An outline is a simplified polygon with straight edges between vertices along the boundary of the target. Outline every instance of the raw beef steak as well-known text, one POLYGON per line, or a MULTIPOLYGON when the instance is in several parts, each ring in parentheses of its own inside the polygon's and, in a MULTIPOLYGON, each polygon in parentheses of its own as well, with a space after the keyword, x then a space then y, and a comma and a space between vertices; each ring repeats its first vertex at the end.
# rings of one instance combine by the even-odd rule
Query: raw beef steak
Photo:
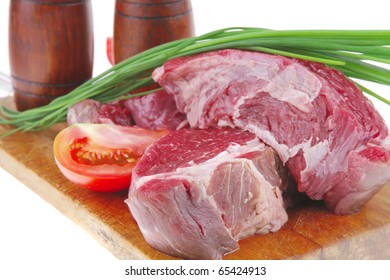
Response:
POLYGON ((219 126, 238 127, 254 133, 267 144, 275 149, 296 180, 299 192, 305 192, 310 198, 318 200, 324 199, 328 207, 338 214, 347 214, 355 212, 377 192, 390 178, 390 139, 387 127, 379 114, 357 86, 341 73, 322 64, 255 52, 236 50, 220 50, 189 57, 173 59, 154 71, 153 77, 169 94, 173 95, 179 110, 187 115, 190 126, 203 129, 219 126))
POLYGON ((133 171, 132 184, 126 201, 146 240, 154 248, 169 255, 189 259, 220 259, 223 255, 239 249, 238 240, 259 233, 265 233, 277 231, 288 220, 281 192, 287 188, 287 172, 273 149, 265 145, 253 134, 240 129, 215 128, 206 130, 194 130, 184 129, 172 132, 155 143, 147 149, 133 171))

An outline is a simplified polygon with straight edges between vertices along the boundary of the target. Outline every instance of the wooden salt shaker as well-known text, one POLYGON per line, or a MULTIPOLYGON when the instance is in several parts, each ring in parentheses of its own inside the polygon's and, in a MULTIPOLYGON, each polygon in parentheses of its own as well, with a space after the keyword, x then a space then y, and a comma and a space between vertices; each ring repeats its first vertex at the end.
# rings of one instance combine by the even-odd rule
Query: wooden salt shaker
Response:
POLYGON ((15 101, 18 110, 25 110, 47 104, 55 98, 65 94, 92 77, 93 59, 93 25, 91 0, 11 0, 10 7, 9 38, 9 44, 10 62, 15 101))
POLYGON ((116 0, 114 23, 114 58, 116 63, 152 47, 174 40, 190 37, 194 35, 194 22, 191 1, 187 0, 116 0))

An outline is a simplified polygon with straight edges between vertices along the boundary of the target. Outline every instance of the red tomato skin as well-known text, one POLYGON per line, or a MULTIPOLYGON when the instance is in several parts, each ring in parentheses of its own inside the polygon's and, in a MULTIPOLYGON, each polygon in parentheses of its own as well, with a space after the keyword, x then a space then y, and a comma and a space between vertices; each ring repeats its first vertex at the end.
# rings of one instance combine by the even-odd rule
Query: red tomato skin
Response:
POLYGON ((111 37, 107 37, 106 42, 106 54, 109 61, 111 65, 115 65, 114 50, 113 42, 113 38, 111 37))
POLYGON ((75 173, 70 170, 66 168, 56 159, 55 160, 56 164, 64 176, 70 181, 77 185, 92 191, 99 192, 115 192, 127 189, 129 188, 131 181, 131 172, 127 175, 122 176, 118 177, 108 177, 94 178, 75 173))

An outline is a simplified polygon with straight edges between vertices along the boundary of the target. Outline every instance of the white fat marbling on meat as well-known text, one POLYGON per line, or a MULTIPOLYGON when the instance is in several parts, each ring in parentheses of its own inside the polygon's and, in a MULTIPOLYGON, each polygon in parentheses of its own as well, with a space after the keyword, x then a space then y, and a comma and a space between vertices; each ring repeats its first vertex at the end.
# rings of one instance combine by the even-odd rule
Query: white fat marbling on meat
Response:
POLYGON ((220 127, 228 127, 235 128, 235 127, 234 123, 224 120, 220 119, 219 121, 218 119, 218 124, 216 124, 220 127))
POLYGON ((294 106, 300 110, 306 113, 310 112, 313 107, 312 102, 318 95, 322 86, 322 84, 316 76, 300 65, 292 64, 281 71, 276 75, 273 78, 261 91, 267 92, 273 97, 281 101, 286 102, 294 106))
MULTIPOLYGON (((322 86, 320 80, 313 74, 304 67, 298 64, 293 64, 288 66, 283 69, 272 59, 261 61, 235 59, 233 65, 230 61, 226 67, 222 66, 227 63, 224 57, 218 57, 214 58, 213 63, 221 67, 211 67, 209 59, 206 57, 197 59, 196 63, 200 71, 193 77, 188 72, 187 68, 183 67, 180 72, 181 77, 175 77, 175 85, 165 85, 165 89, 169 92, 175 92, 179 89, 185 88, 188 90, 180 92, 180 101, 176 100, 183 113, 187 114, 187 118, 191 126, 194 126, 202 128, 206 127, 204 115, 209 108, 216 96, 220 94, 222 89, 232 89, 245 83, 245 93, 242 98, 238 103, 242 104, 245 99, 251 98, 260 91, 268 92, 272 97, 288 103, 302 111, 308 113, 312 108, 312 102, 318 95, 322 86), (218 84, 218 87, 208 86, 211 84, 218 84), (181 100, 186 100, 186 104, 181 104, 181 100), (197 96, 192 96, 194 92, 197 96), (191 78, 189 83, 188 76, 191 78), (247 84, 248 79, 251 83, 247 84), (203 68, 208 71, 202 71, 203 68)), ((154 71, 153 77, 157 82, 164 73, 164 67, 160 67, 154 71)), ((169 75, 178 75, 177 72, 169 72, 169 75)), ((223 125, 231 126, 232 124, 224 123, 223 125)))
POLYGON ((257 234, 264 234, 270 232, 274 232, 280 229, 282 226, 288 219, 286 211, 270 210, 270 208, 284 209, 282 195, 280 190, 277 186, 272 186, 258 170, 252 160, 245 160, 242 164, 247 164, 253 172, 253 174, 262 187, 261 189, 262 193, 254 198, 252 193, 248 193, 248 197, 245 201, 245 204, 249 202, 253 205, 255 205, 255 209, 247 219, 243 228, 235 238, 239 240, 243 238, 257 234), (264 220, 269 220, 269 212, 278 214, 278 218, 271 219, 271 222, 264 225, 264 220), (270 197, 275 199, 274 203, 270 203, 270 197))
MULTIPOLYGON (((311 147, 312 138, 303 141, 297 145, 290 147, 284 144, 279 143, 279 142, 270 130, 261 128, 258 124, 250 124, 242 122, 240 113, 240 109, 241 105, 245 104, 246 100, 252 99, 257 93, 256 92, 243 96, 239 99, 234 108, 233 117, 234 125, 241 128, 251 132, 255 134, 267 144, 272 147, 277 151, 279 156, 284 164, 292 157, 294 157, 299 151, 301 149, 308 151, 311 147)), ((221 126, 224 126, 224 123, 221 123, 221 126)))
POLYGON ((306 166, 305 170, 303 170, 303 174, 306 170, 312 170, 316 168, 320 163, 330 152, 329 142, 326 140, 320 142, 313 146, 305 145, 302 147, 304 158, 305 158, 306 166))
MULTIPOLYGON (((263 141, 270 146, 271 146, 277 151, 279 156, 283 163, 284 165, 291 156, 290 149, 287 145, 279 143, 274 136, 269 130, 263 129, 260 127, 254 124, 242 124, 239 118, 234 118, 235 124, 238 127, 242 128, 255 134, 263 141)), ((236 109, 235 113, 239 111, 237 110, 236 109)))
POLYGON ((152 74, 152 78, 156 81, 157 81, 164 75, 166 71, 164 65, 160 67, 158 67, 154 70, 152 74))
POLYGON ((390 149, 390 134, 379 144, 382 146, 388 148, 386 149, 390 149))
POLYGON ((389 181, 390 181, 390 165, 386 164, 387 163, 382 164, 373 163, 371 164, 373 165, 369 166, 370 173, 367 172, 361 175, 361 181, 359 182, 361 186, 367 186, 368 184, 373 182, 374 185, 378 185, 381 186, 385 184, 389 181))

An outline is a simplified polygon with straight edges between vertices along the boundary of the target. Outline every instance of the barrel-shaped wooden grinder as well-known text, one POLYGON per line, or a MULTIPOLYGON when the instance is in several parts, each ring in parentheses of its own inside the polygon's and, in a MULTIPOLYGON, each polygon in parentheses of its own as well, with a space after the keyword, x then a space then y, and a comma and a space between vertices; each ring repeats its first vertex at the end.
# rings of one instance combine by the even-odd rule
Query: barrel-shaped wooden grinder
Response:
POLYGON ((93 25, 91 0, 10 0, 9 44, 10 62, 15 101, 18 110, 25 110, 47 104, 57 97, 62 96, 92 77, 93 63, 93 25))
POLYGON ((175 40, 190 37, 194 35, 194 23, 191 0, 117 0, 116 3, 114 21, 114 52, 115 62, 117 63, 140 52, 161 44, 175 40))

